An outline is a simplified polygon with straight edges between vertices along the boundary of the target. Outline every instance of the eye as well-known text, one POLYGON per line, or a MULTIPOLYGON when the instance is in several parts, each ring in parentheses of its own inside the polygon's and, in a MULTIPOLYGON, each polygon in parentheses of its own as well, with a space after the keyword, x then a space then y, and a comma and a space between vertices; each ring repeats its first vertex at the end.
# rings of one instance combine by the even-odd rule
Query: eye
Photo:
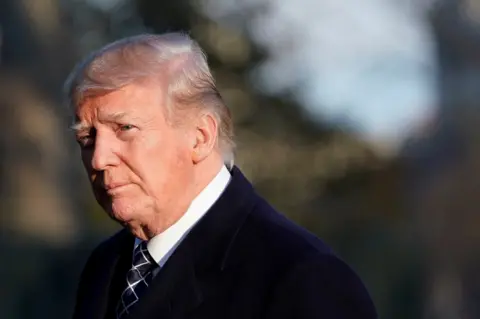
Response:
POLYGON ((129 124, 125 124, 127 125, 121 125, 120 128, 121 131, 128 131, 134 128, 134 126, 129 124))
POLYGON ((92 128, 77 131, 76 134, 76 140, 79 145, 82 149, 90 147, 94 145, 95 144, 96 134, 96 129, 92 127, 92 128))
POLYGON ((94 139, 90 136, 79 136, 81 137, 77 137, 77 142, 80 146, 82 148, 87 148, 93 145, 94 143, 94 139))

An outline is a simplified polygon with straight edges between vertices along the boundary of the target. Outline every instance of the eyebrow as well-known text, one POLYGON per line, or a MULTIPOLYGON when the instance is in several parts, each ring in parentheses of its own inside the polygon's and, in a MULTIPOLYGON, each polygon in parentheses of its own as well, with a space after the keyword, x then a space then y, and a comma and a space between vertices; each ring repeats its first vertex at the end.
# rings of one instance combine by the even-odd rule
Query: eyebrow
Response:
MULTIPOLYGON (((101 117, 101 120, 107 122, 115 122, 120 120, 126 117, 129 114, 126 112, 115 112, 117 113, 108 114, 104 116, 101 117)), ((87 131, 91 129, 91 125, 88 124, 83 122, 78 121, 70 125, 69 129, 74 131, 76 132, 87 131)))
POLYGON ((83 122, 77 122, 69 126, 69 129, 74 131, 78 133, 78 132, 90 130, 91 126, 83 122))
POLYGON ((123 112, 119 112, 108 114, 104 116, 100 116, 101 121, 112 122, 118 121, 126 117, 128 114, 127 112, 121 111, 123 112))

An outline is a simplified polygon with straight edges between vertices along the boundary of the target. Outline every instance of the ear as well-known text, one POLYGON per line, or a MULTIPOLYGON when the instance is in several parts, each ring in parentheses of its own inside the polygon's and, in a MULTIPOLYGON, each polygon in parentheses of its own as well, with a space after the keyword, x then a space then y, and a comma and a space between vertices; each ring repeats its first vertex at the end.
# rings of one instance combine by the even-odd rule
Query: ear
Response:
POLYGON ((203 113, 197 118, 195 128, 195 133, 194 138, 195 138, 192 155, 192 159, 195 164, 202 161, 210 155, 213 151, 216 146, 218 137, 217 134, 218 123, 215 117, 210 113, 203 113))

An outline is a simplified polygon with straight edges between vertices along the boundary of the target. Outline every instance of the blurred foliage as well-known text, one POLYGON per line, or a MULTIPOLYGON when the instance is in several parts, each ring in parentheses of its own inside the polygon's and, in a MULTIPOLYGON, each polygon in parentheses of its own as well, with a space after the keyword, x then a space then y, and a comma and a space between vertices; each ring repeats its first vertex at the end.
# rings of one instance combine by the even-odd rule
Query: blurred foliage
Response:
POLYGON ((475 200, 478 187, 478 112, 475 108, 479 72, 467 72, 478 69, 478 26, 461 16, 460 1, 444 1, 431 12, 430 20, 438 42, 438 52, 442 73, 438 75, 441 91, 440 120, 413 136, 397 158, 385 158, 351 131, 309 117, 291 96, 269 96, 258 90, 249 78, 249 71, 268 56, 249 39, 251 35, 217 24, 200 13, 197 2, 184 0, 170 1, 147 0, 121 1, 113 8, 94 6, 95 1, 69 0, 5 0, 0 3, 0 93, 1 123, 5 133, 0 136, 0 202, 3 239, 0 243, 4 259, 16 262, 2 264, 1 272, 6 280, 1 291, 1 318, 68 317, 72 309, 78 275, 89 252, 97 243, 117 229, 96 204, 89 190, 72 137, 67 130, 68 113, 62 104, 60 88, 63 80, 75 61, 88 52, 122 36, 143 32, 188 31, 206 51, 220 91, 233 113, 238 147, 236 162, 258 189, 275 207, 325 240, 359 273, 369 288, 382 318, 472 318, 480 315, 477 303, 480 281, 473 265, 478 265, 479 235, 475 200))

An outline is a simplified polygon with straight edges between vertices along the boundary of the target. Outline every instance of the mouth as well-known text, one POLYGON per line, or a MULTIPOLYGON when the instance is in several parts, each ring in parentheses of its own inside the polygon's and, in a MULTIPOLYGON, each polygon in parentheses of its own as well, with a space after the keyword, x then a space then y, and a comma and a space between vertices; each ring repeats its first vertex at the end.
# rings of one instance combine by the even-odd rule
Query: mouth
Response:
POLYGON ((127 183, 125 184, 112 184, 105 187, 106 193, 110 195, 114 195, 117 194, 126 188, 131 184, 127 183))

